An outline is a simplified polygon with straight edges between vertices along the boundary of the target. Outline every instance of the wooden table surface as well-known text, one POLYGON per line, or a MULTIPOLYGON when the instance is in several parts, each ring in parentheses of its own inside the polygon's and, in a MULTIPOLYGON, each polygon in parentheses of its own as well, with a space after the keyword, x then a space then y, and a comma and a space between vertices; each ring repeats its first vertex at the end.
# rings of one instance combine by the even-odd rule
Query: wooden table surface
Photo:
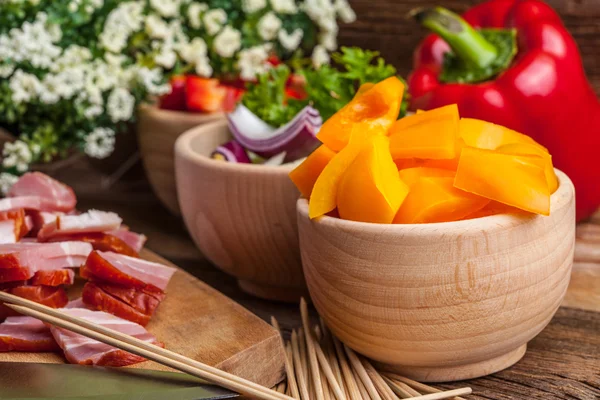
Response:
MULTIPOLYGON (((576 258, 570 287, 565 302, 548 327, 530 343, 526 356, 514 367, 488 377, 457 383, 437 385, 446 388, 455 388, 467 384, 473 388, 474 394, 468 399, 600 399, 600 213, 589 222, 579 225, 576 258)), ((81 209, 92 208, 116 211, 132 229, 146 234, 149 238, 147 247, 158 253, 235 300, 265 320, 274 314, 287 334, 293 328, 301 324, 297 306, 263 301, 244 294, 237 286, 236 281, 211 265, 198 251, 189 237, 181 220, 169 214, 159 203, 144 180, 120 182, 107 189, 97 191, 99 180, 97 173, 86 167, 72 169, 57 176, 74 186, 79 196, 81 209)))

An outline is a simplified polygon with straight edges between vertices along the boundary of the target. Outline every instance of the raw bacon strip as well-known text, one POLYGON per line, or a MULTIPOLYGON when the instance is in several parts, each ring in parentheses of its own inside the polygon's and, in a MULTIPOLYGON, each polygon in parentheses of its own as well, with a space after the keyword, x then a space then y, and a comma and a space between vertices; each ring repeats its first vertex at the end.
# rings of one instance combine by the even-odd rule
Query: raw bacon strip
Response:
POLYGON ((138 253, 122 240, 117 237, 107 233, 93 232, 89 233, 83 233, 52 237, 47 241, 52 242, 59 242, 67 240, 70 241, 80 241, 90 243, 94 250, 104 251, 108 251, 131 256, 134 257, 138 257, 138 253))
POLYGON ((37 271, 29 282, 30 285, 58 286, 63 285, 72 285, 74 281, 75 274, 73 270, 67 269, 63 269, 59 270, 45 270, 37 271))
POLYGON ((4 323, 0 324, 0 352, 51 352, 59 350, 60 348, 54 339, 50 331, 50 328, 40 321, 34 318, 26 316, 15 316, 6 318, 4 323))
POLYGON ((0 211, 12 211, 20 209, 35 210, 42 210, 42 199, 37 196, 25 196, 21 197, 9 198, 0 199, 0 211))
POLYGON ((19 209, 17 210, 0 212, 0 243, 15 243, 17 242, 28 233, 31 228, 27 226, 27 223, 25 213, 23 209, 19 209))
MULTIPOLYGON (((68 302, 68 298, 64 288, 60 287, 38 286, 19 286, 14 288, 5 290, 7 292, 20 297, 45 305, 52 308, 63 308, 68 302)), ((0 319, 2 319, 9 316, 18 315, 16 312, 2 304, 0 307, 0 319)))
POLYGON ((43 211, 29 210, 26 215, 32 219, 33 225, 31 231, 32 235, 36 236, 41 228, 46 224, 54 222, 58 216, 64 216, 66 213, 58 212, 49 212, 43 211))
POLYGON ((56 211, 69 212, 75 208, 77 201, 75 194, 70 187, 40 172, 25 173, 12 187, 9 192, 9 197, 38 196, 41 200, 41 209, 48 211, 56 211))
POLYGON ((107 312, 113 315, 138 323, 143 326, 147 325, 156 309, 165 295, 149 294, 134 288, 127 288, 119 286, 96 282, 87 282, 83 288, 82 299, 85 304, 94 309, 107 312))
POLYGON ((56 220, 44 225, 38 234, 38 240, 42 241, 46 241, 51 238, 57 236, 62 236, 74 234, 94 232, 102 232, 114 230, 120 227, 122 220, 118 215, 114 213, 95 210, 91 210, 79 215, 71 215, 57 216, 56 220))
MULTIPOLYGON (((56 341, 63 350, 68 361, 74 364, 121 367, 146 361, 141 357, 118 349, 97 341, 67 330, 51 325, 50 330, 56 341)), ((85 319, 89 321, 131 336, 143 341, 164 347, 156 338, 140 325, 114 316, 105 312, 74 308, 72 309, 63 309, 62 311, 72 316, 85 319)))
POLYGON ((119 229, 107 232, 105 232, 109 234, 117 237, 123 241, 136 252, 139 253, 142 249, 147 241, 147 237, 145 235, 136 233, 131 231, 127 227, 122 227, 119 229))
POLYGON ((77 299, 69 301, 69 303, 63 308, 78 308, 89 309, 91 308, 84 304, 82 298, 77 298, 77 299))
POLYGON ((88 279, 94 279, 111 284, 142 289, 148 293, 157 292, 164 292, 170 279, 176 270, 173 268, 160 264, 110 252, 105 252, 93 251, 80 271, 81 276, 88 279))

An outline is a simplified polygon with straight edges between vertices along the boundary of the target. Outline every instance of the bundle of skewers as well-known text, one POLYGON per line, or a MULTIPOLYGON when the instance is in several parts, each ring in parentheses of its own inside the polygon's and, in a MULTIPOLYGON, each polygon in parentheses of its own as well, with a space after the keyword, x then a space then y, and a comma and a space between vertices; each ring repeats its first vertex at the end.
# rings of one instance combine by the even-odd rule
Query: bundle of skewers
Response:
MULTIPOLYGON (((303 298, 300 305, 302 320, 302 327, 293 330, 289 342, 282 337, 285 353, 287 380, 276 386, 274 390, 299 400, 395 400, 408 398, 426 400, 450 399, 465 400, 458 396, 470 394, 473 390, 468 387, 445 391, 440 390, 397 374, 378 371, 369 360, 359 355, 333 335, 321 318, 318 325, 311 326, 307 304, 303 298)), ((277 320, 272 316, 272 325, 281 333, 277 320)))

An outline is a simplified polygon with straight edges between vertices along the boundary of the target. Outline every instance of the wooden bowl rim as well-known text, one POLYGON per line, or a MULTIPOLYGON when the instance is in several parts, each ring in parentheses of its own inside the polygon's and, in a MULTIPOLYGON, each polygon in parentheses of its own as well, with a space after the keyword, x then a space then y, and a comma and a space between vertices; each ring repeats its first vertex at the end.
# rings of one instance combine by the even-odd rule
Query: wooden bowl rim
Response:
MULTIPOLYGON (((366 231, 370 233, 383 233, 391 235, 417 234, 421 235, 434 234, 439 235, 446 231, 455 235, 470 232, 476 232, 502 230, 509 226, 514 227, 516 222, 519 224, 532 222, 535 218, 548 218, 559 209, 568 205, 574 196, 575 190, 570 178, 560 170, 554 169, 559 180, 559 188, 551 197, 551 213, 549 217, 533 214, 523 217, 512 214, 499 214, 466 220, 436 223, 414 224, 382 224, 351 221, 329 216, 324 216, 310 221, 310 223, 324 226, 328 228, 340 229, 346 231, 366 231)), ((298 218, 308 220, 308 199, 300 198, 297 202, 298 218)))
POLYGON ((146 114, 151 116, 156 119, 171 120, 175 119, 196 122, 199 124, 207 123, 206 122, 225 118, 226 113, 222 112, 204 113, 200 113, 162 109, 155 104, 140 104, 140 110, 146 114))
POLYGON ((220 120, 195 127, 183 133, 177 140, 175 144, 175 152, 176 158, 181 157, 208 169, 214 169, 231 171, 233 173, 240 173, 262 175, 268 174, 285 176, 287 179, 289 172, 296 166, 293 164, 278 166, 268 166, 257 164, 231 163, 218 160, 214 160, 193 150, 191 144, 197 136, 211 134, 216 130, 225 128, 228 124, 227 120, 220 120))

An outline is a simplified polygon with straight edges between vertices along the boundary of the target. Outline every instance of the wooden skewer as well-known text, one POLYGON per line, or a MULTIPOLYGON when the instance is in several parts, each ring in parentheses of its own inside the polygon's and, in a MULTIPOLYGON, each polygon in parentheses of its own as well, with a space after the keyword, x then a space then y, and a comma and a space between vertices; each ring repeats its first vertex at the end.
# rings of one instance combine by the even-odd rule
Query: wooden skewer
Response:
POLYGON ((368 397, 362 396, 359 388, 351 368, 348 364, 342 345, 336 337, 332 335, 332 339, 337 356, 340 366, 341 371, 347 390, 348 396, 350 400, 359 400, 368 399, 368 397))
MULTIPOLYGON (((385 374, 392 380, 402 382, 417 390, 426 394, 443 392, 441 390, 419 382, 413 380, 406 377, 390 373, 385 374)), ((452 400, 465 400, 465 399, 457 396, 452 400)))
POLYGON ((361 361, 364 367, 372 381, 374 385, 384 400, 399 400, 395 393, 393 391, 387 384, 380 375, 370 363, 365 358, 361 357, 361 361))
POLYGON ((351 364, 354 370, 364 385, 371 398, 374 400, 382 400, 382 399, 364 367, 358 357, 354 352, 354 351, 344 344, 344 348, 351 364))
POLYGON ((298 331, 298 341, 300 349, 300 354, 304 370, 304 377, 305 375, 307 389, 311 399, 314 399, 315 395, 314 388, 314 383, 311 376, 311 372, 310 363, 308 362, 308 358, 304 330, 301 326, 298 331))
POLYGON ((306 337, 306 344, 313 382, 313 386, 315 391, 315 396, 316 400, 324 400, 323 388, 319 371, 319 366, 316 352, 314 344, 314 337, 311 329, 310 328, 310 324, 307 304, 304 298, 302 298, 300 304, 300 308, 302 320, 306 337))
POLYGON ((324 353, 319 344, 315 341, 313 341, 313 345, 319 364, 323 371, 327 381, 333 392, 337 400, 345 400, 345 396, 340 387, 337 381, 329 363, 324 353))
POLYGON ((360 399, 366 399, 371 400, 371 397, 364 384, 362 380, 356 375, 355 374, 355 378, 360 394, 360 399))
POLYGON ((437 400, 450 399, 462 395, 467 395, 472 393, 472 390, 469 386, 464 388, 457 389, 435 393, 428 394, 415 397, 412 397, 411 400, 437 400))
POLYGON ((329 363, 333 371, 335 379, 339 386, 344 399, 346 399, 347 395, 343 379, 338 360, 335 354, 334 344, 333 344, 331 332, 329 331, 322 318, 320 318, 320 323, 321 329, 323 333, 323 348, 329 363))
POLYGON ((11 304, 5 305, 24 315, 30 316, 53 325, 63 328, 112 346, 181 371, 242 394, 265 400, 292 400, 292 398, 254 383, 170 351, 130 336, 79 318, 68 315, 60 311, 2 292, 0 292, 0 300, 11 304), (31 308, 28 303, 32 303, 31 308))
POLYGON ((286 393, 288 395, 295 398, 296 400, 300 400, 299 390, 298 387, 293 360, 293 352, 292 348, 291 341, 286 343, 285 351, 286 349, 286 356, 289 361, 291 369, 292 374, 292 378, 288 377, 288 383, 286 393), (293 392, 293 387, 298 394, 296 398, 293 392))
POLYGON ((283 339, 281 335, 281 330, 277 320, 273 315, 271 318, 271 322, 274 328, 278 331, 281 343, 284 349, 284 355, 286 374, 287 374, 288 386, 290 388, 291 396, 295 398, 295 399, 299 399, 300 397, 291 360, 288 356, 287 351, 285 351, 285 345, 283 339))
POLYGON ((285 394, 286 390, 286 385, 285 381, 278 384, 275 389, 277 392, 285 394))
POLYGON ((298 342, 298 338, 296 330, 292 331, 291 341, 293 353, 293 358, 294 366, 297 378, 297 383, 299 387, 299 391, 301 395, 302 400, 310 400, 307 383, 307 378, 306 378, 301 355, 298 342))
POLYGON ((401 382, 394 381, 384 375, 384 379, 391 389, 403 399, 412 398, 421 394, 417 392, 405 383, 401 382))

